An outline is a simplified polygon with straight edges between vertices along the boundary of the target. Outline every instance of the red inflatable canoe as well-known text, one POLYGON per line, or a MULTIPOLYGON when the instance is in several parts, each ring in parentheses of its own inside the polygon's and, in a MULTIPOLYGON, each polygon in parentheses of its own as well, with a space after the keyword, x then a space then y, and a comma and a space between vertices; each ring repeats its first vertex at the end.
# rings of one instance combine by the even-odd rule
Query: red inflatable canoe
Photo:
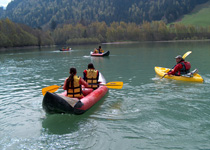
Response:
POLYGON ((43 99, 42 105, 44 110, 48 113, 65 113, 78 114, 82 114, 89 109, 100 100, 105 96, 108 91, 108 88, 105 86, 100 86, 99 88, 93 91, 93 89, 89 88, 83 88, 83 94, 86 96, 80 100, 76 98, 70 98, 66 96, 66 90, 65 92, 61 94, 57 94, 48 92, 46 93, 43 99))

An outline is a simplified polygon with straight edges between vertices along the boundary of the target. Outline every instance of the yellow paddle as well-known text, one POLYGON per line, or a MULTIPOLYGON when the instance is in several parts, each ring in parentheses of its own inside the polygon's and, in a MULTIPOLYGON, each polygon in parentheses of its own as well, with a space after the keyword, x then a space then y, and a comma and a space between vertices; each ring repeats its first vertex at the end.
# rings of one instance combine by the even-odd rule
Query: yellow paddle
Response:
POLYGON ((89 85, 93 85, 106 86, 109 88, 114 89, 122 89, 123 85, 123 82, 119 81, 113 81, 115 82, 110 82, 106 84, 101 84, 93 83, 89 83, 89 85))
MULTIPOLYGON (((193 52, 191 51, 189 51, 185 53, 182 57, 184 59, 190 54, 193 52)), ((165 77, 167 74, 163 74, 165 75, 161 77, 161 79, 165 77)), ((172 70, 174 68, 173 66, 172 70)), ((171 69, 168 71, 169 72, 171 69)))
MULTIPOLYGON (((122 89, 123 85, 123 82, 119 81, 114 81, 116 82, 110 82, 106 84, 93 84, 96 85, 101 85, 109 87, 107 88, 116 89, 122 89)), ((51 92, 52 93, 57 91, 62 85, 58 86, 59 85, 51 85, 53 86, 49 86, 42 89, 42 94, 45 95, 47 91, 48 92, 51 92)))
MULTIPOLYGON (((106 84, 103 85, 106 86, 109 88, 114 89, 122 89, 123 85, 123 82, 119 81, 114 81, 116 82, 110 82, 106 84)), ((100 84, 99 83, 99 85, 100 85, 100 84)))
POLYGON ((57 91, 62 85, 58 86, 59 85, 51 85, 53 86, 49 86, 42 89, 42 94, 45 95, 47 91, 48 92, 53 93, 57 91))
POLYGON ((191 51, 189 51, 185 53, 182 57, 184 59, 190 54, 193 52, 191 51))

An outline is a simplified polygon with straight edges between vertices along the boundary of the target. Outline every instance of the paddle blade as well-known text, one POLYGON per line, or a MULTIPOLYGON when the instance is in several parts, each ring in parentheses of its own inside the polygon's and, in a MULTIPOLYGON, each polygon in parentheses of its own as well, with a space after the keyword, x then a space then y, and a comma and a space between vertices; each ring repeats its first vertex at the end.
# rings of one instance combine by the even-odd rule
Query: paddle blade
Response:
POLYGON ((191 51, 189 51, 185 53, 182 57, 184 59, 190 54, 193 52, 191 51))
POLYGON ((49 86, 42 89, 42 94, 44 95, 47 93, 45 92, 49 92, 53 93, 57 91, 62 85, 58 86, 59 85, 51 85, 53 86, 49 86))
POLYGON ((104 85, 107 86, 108 88, 115 89, 122 89, 123 85, 123 82, 119 81, 114 81, 116 82, 110 82, 104 85))
POLYGON ((162 79, 168 74, 163 74, 165 75, 160 78, 162 79))

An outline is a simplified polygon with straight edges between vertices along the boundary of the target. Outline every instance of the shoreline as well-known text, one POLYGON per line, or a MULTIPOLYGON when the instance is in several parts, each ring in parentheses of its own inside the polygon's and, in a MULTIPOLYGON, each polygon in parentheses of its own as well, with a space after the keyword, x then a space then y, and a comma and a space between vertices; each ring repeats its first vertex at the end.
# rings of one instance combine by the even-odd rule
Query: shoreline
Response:
POLYGON ((55 47, 58 45, 52 45, 46 46, 48 45, 44 46, 40 46, 42 47, 36 46, 30 46, 16 47, 10 47, 4 48, 0 48, 0 52, 5 51, 10 49, 14 49, 12 50, 17 49, 17 50, 20 49, 26 49, 30 48, 28 49, 35 48, 41 48, 39 49, 44 48, 51 47, 55 47))
POLYGON ((160 41, 125 41, 113 42, 101 43, 104 44, 128 44, 137 43, 141 43, 146 42, 147 43, 151 42, 162 43, 160 42, 165 43, 169 42, 167 43, 177 42, 206 42, 210 41, 210 39, 205 39, 203 40, 170 40, 166 41, 168 40, 160 41))
MULTIPOLYGON (((154 42, 159 43, 170 43, 174 42, 172 43, 179 42, 210 42, 210 39, 206 39, 202 40, 170 40, 166 41, 168 40, 160 41, 118 41, 114 42, 100 43, 103 44, 126 44, 141 43, 150 43, 154 42)), ((42 47, 36 46, 28 46, 18 47, 14 47, 0 48, 0 52, 1 52, 11 49, 21 49, 34 48, 38 48, 42 49, 40 48, 55 47, 60 45, 47 45, 49 46, 45 45, 47 46, 40 46, 42 47)))

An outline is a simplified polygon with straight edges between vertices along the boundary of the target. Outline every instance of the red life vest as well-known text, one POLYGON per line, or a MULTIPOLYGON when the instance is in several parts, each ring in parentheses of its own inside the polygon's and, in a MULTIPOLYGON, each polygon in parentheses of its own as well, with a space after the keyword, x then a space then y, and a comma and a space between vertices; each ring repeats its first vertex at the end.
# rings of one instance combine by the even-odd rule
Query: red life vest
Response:
POLYGON ((190 62, 184 62, 186 61, 182 62, 184 61, 180 62, 180 65, 181 63, 183 67, 182 68, 180 71, 180 75, 189 73, 190 71, 191 66, 190 62))

